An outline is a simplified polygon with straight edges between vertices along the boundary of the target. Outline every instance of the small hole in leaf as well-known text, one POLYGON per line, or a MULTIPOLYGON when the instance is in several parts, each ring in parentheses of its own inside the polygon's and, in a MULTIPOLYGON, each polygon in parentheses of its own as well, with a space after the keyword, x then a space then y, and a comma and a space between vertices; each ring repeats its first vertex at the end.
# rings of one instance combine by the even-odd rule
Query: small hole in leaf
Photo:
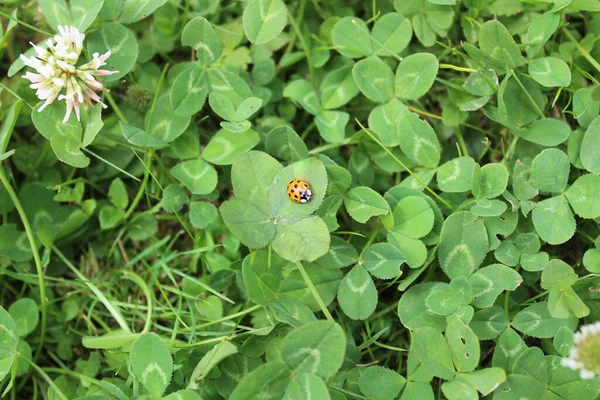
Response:
POLYGON ((509 392, 510 390, 510 388, 505 388, 504 387, 503 392, 509 392))

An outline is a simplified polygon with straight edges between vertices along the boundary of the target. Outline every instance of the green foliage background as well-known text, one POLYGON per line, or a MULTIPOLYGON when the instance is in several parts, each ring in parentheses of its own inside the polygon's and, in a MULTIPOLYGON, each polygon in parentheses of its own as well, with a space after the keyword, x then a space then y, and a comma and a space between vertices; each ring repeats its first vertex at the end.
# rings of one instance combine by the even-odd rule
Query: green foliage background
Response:
POLYGON ((1 4, 0 211, 0 390, 11 398, 90 399, 433 399, 597 399, 600 379, 585 380, 559 363, 573 346, 576 327, 600 320, 600 116, 599 65, 600 0, 375 0, 371 1, 267 0, 233 1, 205 0, 6 0, 1 4), (54 35, 59 25, 73 25, 86 34, 83 57, 112 50, 106 69, 120 71, 104 78, 106 110, 97 105, 62 124, 66 104, 57 101, 45 110, 22 76, 25 70, 19 54, 34 55, 28 42, 39 43, 54 35), (314 194, 310 202, 298 205, 287 198, 286 183, 295 178, 308 181, 314 194))

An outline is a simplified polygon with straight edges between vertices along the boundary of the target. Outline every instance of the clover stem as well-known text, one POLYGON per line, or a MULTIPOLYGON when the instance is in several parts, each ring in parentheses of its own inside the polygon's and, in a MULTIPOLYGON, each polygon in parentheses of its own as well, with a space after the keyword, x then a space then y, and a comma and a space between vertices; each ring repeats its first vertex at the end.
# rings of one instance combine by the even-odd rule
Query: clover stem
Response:
POLYGON ((435 43, 444 48, 450 52, 454 54, 457 54, 463 57, 467 57, 467 54, 455 49, 456 48, 451 47, 440 41, 437 41, 436 39, 435 43))
MULTIPOLYGON (((149 178, 149 172, 147 168, 145 168, 145 171, 143 179, 140 188, 137 193, 129 208, 126 212, 124 216, 124 221, 126 221, 131 215, 134 211, 142 197, 147 186, 147 185, 149 178)), ((150 152, 150 159, 151 161, 152 152, 150 152)))
POLYGON ((297 261, 296 265, 301 274, 303 278, 310 290, 315 300, 318 304, 326 319, 332 322, 335 322, 333 318, 322 299, 304 268, 301 262, 297 261))
POLYGON ((569 40, 574 43, 574 44, 577 49, 581 54, 596 70, 600 72, 600 63, 597 62, 590 54, 576 39, 569 31, 564 28, 563 27, 563 31, 569 40))
POLYGON ((473 18, 468 16, 462 16, 473 25, 477 25, 480 29, 483 25, 480 22, 473 18))
POLYGON ((364 253, 371 244, 372 244, 380 230, 380 226, 379 221, 372 233, 367 242, 363 248, 359 256, 359 260, 361 260, 364 253))
POLYGON ((0 11, 0 16, 3 16, 11 20, 15 21, 19 24, 34 31, 49 37, 53 36, 54 35, 50 33, 40 29, 21 20, 11 15, 4 12, 0 11))
MULTIPOLYGON (((588 72, 584 70, 578 65, 573 63, 573 67, 586 78, 591 81, 596 85, 600 85, 600 82, 593 76, 588 72)), ((570 105, 570 101, 565 107, 561 112, 566 113, 564 112, 568 109, 568 105, 570 105)))
POLYGON ((90 150, 88 148, 82 147, 81 150, 82 150, 113 168, 133 179, 139 183, 140 179, 129 173, 116 165, 90 150))
MULTIPOLYGON (((418 114, 438 120, 442 120, 443 118, 442 116, 430 113, 415 107, 411 106, 407 106, 408 109, 413 112, 418 114)), ((492 132, 488 131, 485 130, 475 125, 474 125, 467 123, 461 123, 460 125, 467 127, 490 136, 496 136, 496 134, 492 132)))
POLYGON ((456 126, 455 129, 455 135, 458 143, 462 152, 462 156, 468 157, 469 155, 467 146, 462 133, 462 128, 461 130, 460 126, 456 126))
MULTIPOLYGON (((369 31, 369 30, 364 28, 356 23, 356 20, 352 19, 352 23, 360 30, 364 33, 369 36, 370 39, 382 48, 391 56, 395 58, 400 62, 404 59, 397 54, 387 48, 384 43, 382 43, 373 36, 369 31)), ((371 20, 375 20, 378 17, 379 13, 376 13, 371 20)), ((369 21, 365 22, 369 24, 369 21)))
MULTIPOLYGON (((299 25, 293 18, 289 18, 289 21, 293 28, 294 32, 297 36, 300 42, 300 43, 304 50, 309 70, 309 74, 311 78, 311 82, 314 86, 314 66, 312 60, 312 56, 310 50, 306 41, 302 33, 299 25)), ((289 14, 289 9, 288 12, 289 14)))
MULTIPOLYGON (((364 238, 366 238, 366 236, 360 233, 351 231, 336 231, 336 235, 351 235, 358 236, 364 238)), ((347 222, 350 223, 349 219, 347 222)))
POLYGON ((179 348, 194 348, 206 345, 206 344, 217 343, 225 341, 230 341, 234 339, 243 335, 259 334, 264 335, 268 334, 272 330, 273 326, 268 326, 254 329, 250 328, 250 330, 236 334, 232 334, 229 336, 222 336, 192 343, 186 343, 176 342, 169 346, 169 347, 174 349, 179 348))
POLYGON ((371 316, 371 320, 375 321, 390 312, 393 311, 397 310, 398 305, 399 301, 395 301, 395 302, 388 306, 384 309, 376 313, 371 316))
POLYGON ((397 347, 384 344, 377 341, 374 341, 373 344, 386 349, 399 352, 406 352, 409 350, 400 348, 397 347))
POLYGON ((132 281, 136 283, 141 288, 144 293, 146 297, 147 305, 147 312, 146 321, 142 333, 149 332, 152 325, 153 302, 153 298, 152 293, 149 288, 145 281, 138 275, 128 270, 124 270, 124 278, 132 281))
MULTIPOLYGON (((305 9, 307 1, 305 0, 300 0, 300 5, 299 3, 296 22, 299 26, 302 24, 304 16, 305 9)), ((282 57, 288 55, 293 49, 296 42, 297 36, 297 32, 293 31, 292 35, 284 52, 282 57)), ((290 12, 290 20, 292 18, 290 12)))
POLYGON ((354 143, 351 138, 349 138, 337 143, 332 143, 317 147, 316 147, 309 151, 309 154, 312 155, 320 153, 331 149, 340 147, 354 143))
POLYGON ((361 395, 355 393, 344 389, 340 387, 336 386, 332 384, 328 384, 328 386, 336 391, 341 393, 346 394, 351 397, 357 399, 364 400, 362 399, 367 400, 367 397, 365 397, 361 395))
POLYGON ((55 392, 58 397, 65 400, 68 400, 68 398, 60 389, 48 375, 36 364, 28 359, 17 352, 19 359, 24 361, 32 367, 48 384, 55 392))
MULTIPOLYGON (((144 179, 135 199, 130 208, 127 212, 124 218, 126 220, 131 214, 139 202, 146 186, 149 177, 151 177, 158 187, 160 191, 164 194, 164 188, 161 183, 150 170, 150 166, 134 151, 134 154, 142 164, 145 170, 145 174, 144 179)), ((183 220, 179 212, 175 211, 174 213, 176 218, 180 223, 185 231, 189 236, 193 240, 195 240, 193 235, 188 227, 183 220)), ((169 198, 165 198, 168 204, 172 206, 169 198)))
POLYGON ((268 267, 269 271, 271 269, 272 261, 272 248, 271 244, 269 244, 268 249, 268 267))
POLYGON ((132 332, 127 323, 125 318, 118 307, 110 300, 70 262, 66 256, 54 245, 51 249, 71 271, 80 280, 94 293, 99 300, 106 308, 119 325, 121 329, 128 333, 132 332))
POLYGON ((32 251, 38 279, 40 302, 41 319, 40 336, 34 359, 38 357, 40 353, 44 343, 46 333, 47 317, 47 302, 46 295, 44 274, 41 260, 35 240, 34 234, 30 224, 28 218, 16 193, 10 184, 5 173, 4 168, 0 163, 0 180, 16 208, 21 220, 32 251))
POLYGON ((373 141, 374 141, 386 152, 406 171, 424 188, 430 193, 439 201, 445 205, 451 210, 455 210, 446 200, 441 197, 436 193, 416 175, 399 159, 384 145, 366 128, 362 124, 358 119, 355 119, 358 124, 364 132, 368 134, 373 141))
MULTIPOLYGON (((508 317, 510 318, 509 311, 509 307, 510 293, 511 293, 510 291, 506 291, 505 293, 504 302, 504 309, 507 316, 508 317)), ((520 266, 517 266, 515 269, 516 272, 518 272, 520 268, 520 266)))
POLYGON ((316 125, 314 121, 314 120, 312 121, 302 133, 300 136, 303 141, 306 138, 310 132, 314 127, 316 125))
POLYGON ((505 163, 506 163, 506 161, 510 156, 516 145, 519 139, 519 136, 515 135, 504 156, 502 162, 505 163))
POLYGON ((59 191, 68 186, 73 185, 79 183, 83 183, 89 186, 94 189, 99 193, 107 197, 107 192, 105 191, 92 181, 81 177, 77 177, 79 178, 75 178, 68 180, 64 181, 59 184, 53 186, 52 189, 56 191, 59 191))
POLYGON ((456 211, 457 212, 462 210, 477 202, 479 200, 477 199, 472 199, 468 201, 467 201, 457 208, 456 211))
POLYGON ((323 20, 327 19, 327 17, 320 6, 318 0, 311 0, 312 3, 315 11, 316 11, 323 20))
MULTIPOLYGON (((226 316, 216 320, 201 324, 195 326, 194 329, 201 329, 210 326, 219 324, 245 315, 251 313, 264 307, 263 305, 256 305, 244 310, 240 311, 236 313, 226 316)), ((186 332, 191 329, 187 328, 181 331, 186 332)))
POLYGON ((98 380, 83 374, 63 368, 46 367, 41 370, 46 372, 60 374, 68 376, 88 382, 97 386, 102 387, 102 382, 98 380))
MULTIPOLYGON (((519 307, 523 307, 524 305, 533 304, 536 299, 549 295, 549 291, 545 291, 533 297, 528 299, 525 301, 520 303, 519 306, 519 307)), ((580 278, 584 278, 586 277, 582 277, 580 278)))
POLYGON ((462 72, 471 72, 469 73, 477 72, 477 70, 472 68, 462 67, 450 64, 445 64, 441 63, 443 64, 439 64, 439 68, 442 69, 450 69, 462 72))
POLYGON ((529 92, 522 83, 518 77, 516 73, 512 72, 512 77, 514 77, 517 83, 521 88, 526 96, 526 97, 530 103, 534 108, 541 118, 545 118, 545 115, 533 98, 529 92))
POLYGON ((372 0, 372 18, 377 18, 380 14, 379 10, 378 12, 377 9, 377 2, 376 0, 372 0))
POLYGON ((9 93, 19 100, 23 101, 23 105, 24 104, 28 107, 33 110, 34 107, 32 106, 20 96, 8 87, 1 83, 0 84, 0 88, 7 91, 9 93))
POLYGON ((593 244, 595 243, 595 239, 585 232, 584 232, 581 230, 577 230, 576 233, 582 236, 588 240, 593 244))

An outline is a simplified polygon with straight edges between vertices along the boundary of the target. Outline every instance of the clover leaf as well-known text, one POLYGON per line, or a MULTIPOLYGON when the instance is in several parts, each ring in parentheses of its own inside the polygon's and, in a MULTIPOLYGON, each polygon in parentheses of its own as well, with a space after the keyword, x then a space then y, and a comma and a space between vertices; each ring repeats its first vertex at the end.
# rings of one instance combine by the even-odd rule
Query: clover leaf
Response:
POLYGON ((260 248, 272 243, 274 249, 285 259, 296 262, 302 260, 314 261, 325 254, 329 248, 330 239, 327 227, 321 217, 311 216, 323 201, 327 187, 327 176, 324 165, 315 158, 311 158, 295 162, 284 168, 273 158, 262 152, 252 151, 238 158, 234 163, 232 169, 232 180, 236 198, 223 203, 220 210, 225 222, 242 242, 251 248, 260 248), (287 192, 287 184, 294 179, 300 179, 309 183, 313 195, 308 203, 297 203, 291 200, 287 192))

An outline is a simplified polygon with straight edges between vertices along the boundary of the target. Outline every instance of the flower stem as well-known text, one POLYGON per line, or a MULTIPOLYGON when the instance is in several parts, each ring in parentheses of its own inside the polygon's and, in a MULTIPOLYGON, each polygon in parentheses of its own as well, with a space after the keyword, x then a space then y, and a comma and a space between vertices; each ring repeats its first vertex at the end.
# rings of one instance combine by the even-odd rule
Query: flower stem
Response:
POLYGON ((156 91, 150 110, 147 123, 145 127, 147 136, 148 135, 151 127, 152 120, 156 105, 160 92, 162 85, 165 81, 167 72, 171 64, 167 63, 164 67, 162 71, 161 75, 157 84, 156 91))
MULTIPOLYGON (((146 147, 144 158, 144 176, 140 187, 134 199, 129 208, 126 212, 124 218, 125 222, 129 218, 134 211, 146 190, 150 172, 150 166, 154 152, 146 147)), ((146 133, 146 145, 148 142, 148 138, 150 131, 153 115, 159 95, 161 87, 166 77, 166 74, 169 68, 170 64, 167 63, 163 69, 157 85, 156 91, 149 113, 149 117, 145 127, 146 133)))
POLYGON ((34 233, 29 222, 26 214, 14 190, 7 179, 3 166, 0 163, 0 180, 13 203, 21 219, 32 251, 38 279, 40 302, 41 321, 40 336, 34 359, 35 359, 39 356, 44 343, 46 331, 47 319, 47 304, 44 275, 41 260, 35 240, 34 233))
POLYGON ((118 118, 123 122, 127 124, 129 124, 129 122, 125 116, 120 109, 118 105, 112 96, 109 92, 106 92, 105 95, 106 98, 113 109, 118 118))

